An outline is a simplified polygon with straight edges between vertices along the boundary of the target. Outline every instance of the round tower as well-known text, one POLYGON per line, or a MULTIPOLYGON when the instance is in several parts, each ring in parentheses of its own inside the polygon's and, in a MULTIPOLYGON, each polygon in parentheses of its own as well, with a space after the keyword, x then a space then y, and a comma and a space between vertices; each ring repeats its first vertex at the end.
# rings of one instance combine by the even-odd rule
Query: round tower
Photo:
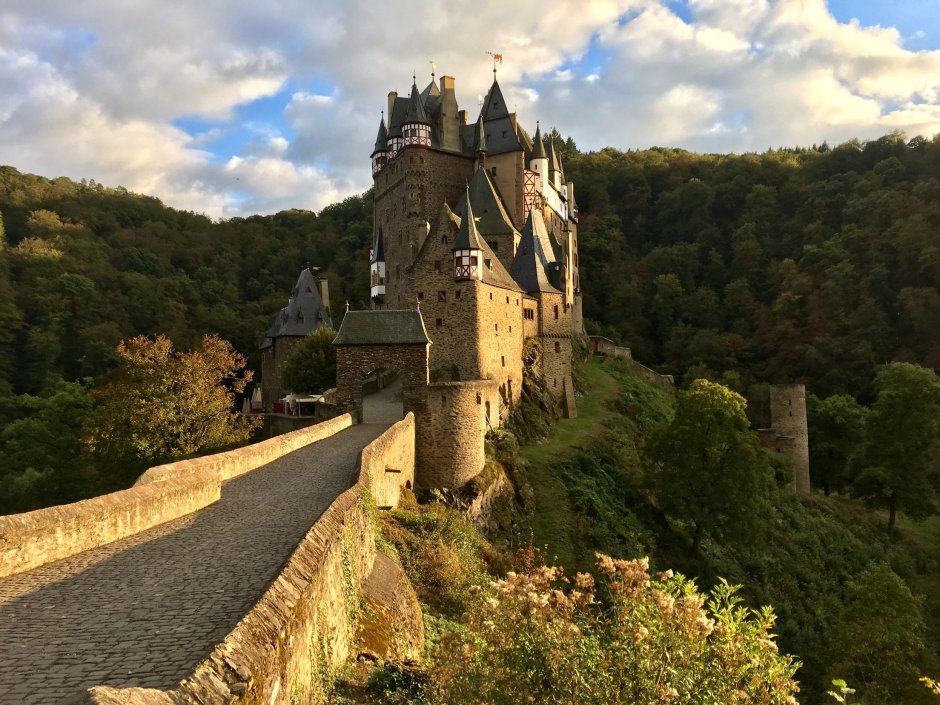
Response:
POLYGON ((388 160, 388 134, 383 114, 377 136, 373 152, 371 156, 372 162, 372 173, 374 177, 383 169, 388 160))
POLYGON ((810 493, 810 476, 808 442, 808 431, 805 396, 805 388, 803 384, 771 385, 770 394, 771 426, 775 436, 774 445, 777 451, 789 458, 793 467, 795 489, 801 493, 810 493))
POLYGON ((431 123, 423 104, 415 82, 413 85, 407 111, 402 123, 402 141, 403 147, 420 147, 427 148, 431 146, 431 123))
POLYGON ((371 299, 376 307, 380 306, 384 304, 386 291, 386 266, 384 248, 384 239, 381 227, 379 227, 377 231, 375 240, 370 259, 370 276, 371 282, 370 293, 371 299))

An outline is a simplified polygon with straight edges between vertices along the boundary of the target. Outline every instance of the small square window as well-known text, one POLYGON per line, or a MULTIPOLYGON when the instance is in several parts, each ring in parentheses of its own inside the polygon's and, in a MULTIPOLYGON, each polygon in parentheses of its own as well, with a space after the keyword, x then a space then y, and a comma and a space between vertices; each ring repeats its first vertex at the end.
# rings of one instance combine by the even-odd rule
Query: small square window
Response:
POLYGON ((417 297, 418 301, 423 301, 424 299, 424 293, 419 291, 417 294, 417 297))
POLYGON ((434 261, 434 267, 435 271, 441 271, 441 259, 440 261, 439 259, 434 261))
POLYGON ((442 290, 438 290, 438 302, 446 302, 446 291, 442 290))
POLYGON ((455 297, 456 299, 460 299, 461 297, 461 290, 459 289, 458 288, 455 292, 455 297))
POLYGON ((439 317, 437 318, 436 319, 436 327, 440 328, 443 327, 443 319, 439 317))

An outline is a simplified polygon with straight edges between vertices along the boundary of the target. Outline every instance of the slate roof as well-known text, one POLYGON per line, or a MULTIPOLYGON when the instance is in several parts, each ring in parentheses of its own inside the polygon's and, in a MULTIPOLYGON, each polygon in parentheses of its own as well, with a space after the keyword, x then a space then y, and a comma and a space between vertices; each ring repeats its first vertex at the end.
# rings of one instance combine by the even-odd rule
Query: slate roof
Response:
POLYGON ((546 159, 547 155, 545 151, 543 140, 540 130, 540 126, 537 123, 537 127, 535 135, 533 139, 533 149, 531 159, 546 159))
POLYGON ((378 262, 385 262, 384 247, 384 235, 380 226, 377 231, 373 249, 373 255, 370 260, 370 264, 374 264, 378 262))
POLYGON ((270 346, 272 339, 284 336, 304 336, 321 327, 332 327, 331 317, 321 298, 315 277, 309 268, 305 268, 301 273, 293 289, 287 306, 281 309, 271 326, 266 333, 266 338, 261 347, 263 349, 270 346))
POLYGON ((464 206, 461 210, 465 217, 461 218, 458 234, 454 241, 453 250, 482 249, 481 243, 483 242, 478 229, 476 220, 474 217, 472 207, 468 200, 469 192, 469 186, 467 192, 461 202, 464 206))
MULTIPOLYGON (((477 169, 469 182, 469 195, 477 221, 479 231, 484 235, 508 234, 515 231, 498 189, 488 172, 484 169, 477 169)), ((457 210, 463 212, 463 200, 457 210)))
POLYGON ((428 336, 420 311, 413 309, 406 310, 383 310, 347 311, 332 345, 338 346, 351 345, 403 345, 420 344, 425 345, 431 342, 428 336))
POLYGON ((540 210, 534 208, 531 212, 522 233, 518 248, 510 269, 511 275, 527 293, 539 292, 561 293, 556 287, 558 268, 551 241, 540 210))
POLYGON ((387 149, 387 140, 388 134, 384 118, 384 116, 381 120, 373 152, 370 156, 375 156, 376 153, 388 150, 387 149))
POLYGON ((406 111, 401 124, 418 123, 429 125, 431 124, 416 84, 413 84, 406 111))
POLYGON ((477 122, 475 133, 474 146, 474 151, 478 153, 481 152, 487 152, 487 148, 485 130, 482 115, 477 122))

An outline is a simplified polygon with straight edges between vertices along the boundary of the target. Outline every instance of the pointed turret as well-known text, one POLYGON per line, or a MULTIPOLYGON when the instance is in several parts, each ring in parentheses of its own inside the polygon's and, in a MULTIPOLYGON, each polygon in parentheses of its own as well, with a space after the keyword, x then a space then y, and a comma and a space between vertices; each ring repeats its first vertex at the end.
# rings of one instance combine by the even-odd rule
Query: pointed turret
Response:
POLYGON ((562 286, 559 275, 560 271, 550 239, 540 210, 534 210, 529 213, 528 219, 523 229, 518 249, 509 271, 513 278, 524 291, 535 294, 541 292, 560 293, 562 286))
POLYGON ((407 148, 412 146, 431 147, 431 124, 415 82, 413 84, 407 108, 402 124, 403 146, 407 148))
POLYGON ((487 149, 485 130, 482 114, 477 121, 474 150, 476 155, 478 168, 485 166, 485 161, 487 149))
POLYGON ((478 230, 476 220, 473 215, 468 188, 465 197, 465 209, 453 248, 454 254, 454 264, 455 280, 482 279, 481 261, 482 239, 478 230))
POLYGON ((530 165, 531 170, 537 173, 539 177, 539 181, 538 188, 539 192, 544 194, 544 189, 549 177, 549 164, 539 124, 537 122, 537 127, 533 141, 533 150, 530 165))
POLYGON ((384 238, 381 226, 377 231, 372 250, 370 260, 371 290, 371 298, 375 305, 380 305, 384 303, 386 290, 385 282, 386 274, 386 266, 384 248, 384 238))
POLYGON ((549 177, 556 190, 560 193, 562 192, 562 184, 564 180, 563 172, 560 159, 555 149, 554 143, 553 139, 549 138, 548 159, 548 163, 550 172, 549 177))
POLYGON ((383 114, 378 132, 373 152, 371 156, 373 168, 373 177, 380 172, 387 162, 388 156, 388 134, 383 114))

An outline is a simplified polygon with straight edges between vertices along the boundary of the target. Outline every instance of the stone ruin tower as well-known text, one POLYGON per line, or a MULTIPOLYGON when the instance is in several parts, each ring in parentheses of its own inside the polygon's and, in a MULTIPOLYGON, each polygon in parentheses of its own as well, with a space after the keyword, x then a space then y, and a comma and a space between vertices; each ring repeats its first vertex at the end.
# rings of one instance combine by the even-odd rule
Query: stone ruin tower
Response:
POLYGON ((810 479, 808 441, 808 428, 804 384, 790 384, 772 385, 770 391, 771 429, 759 430, 761 443, 764 447, 782 454, 790 460, 794 474, 794 486, 798 493, 808 494, 810 490, 810 479))

